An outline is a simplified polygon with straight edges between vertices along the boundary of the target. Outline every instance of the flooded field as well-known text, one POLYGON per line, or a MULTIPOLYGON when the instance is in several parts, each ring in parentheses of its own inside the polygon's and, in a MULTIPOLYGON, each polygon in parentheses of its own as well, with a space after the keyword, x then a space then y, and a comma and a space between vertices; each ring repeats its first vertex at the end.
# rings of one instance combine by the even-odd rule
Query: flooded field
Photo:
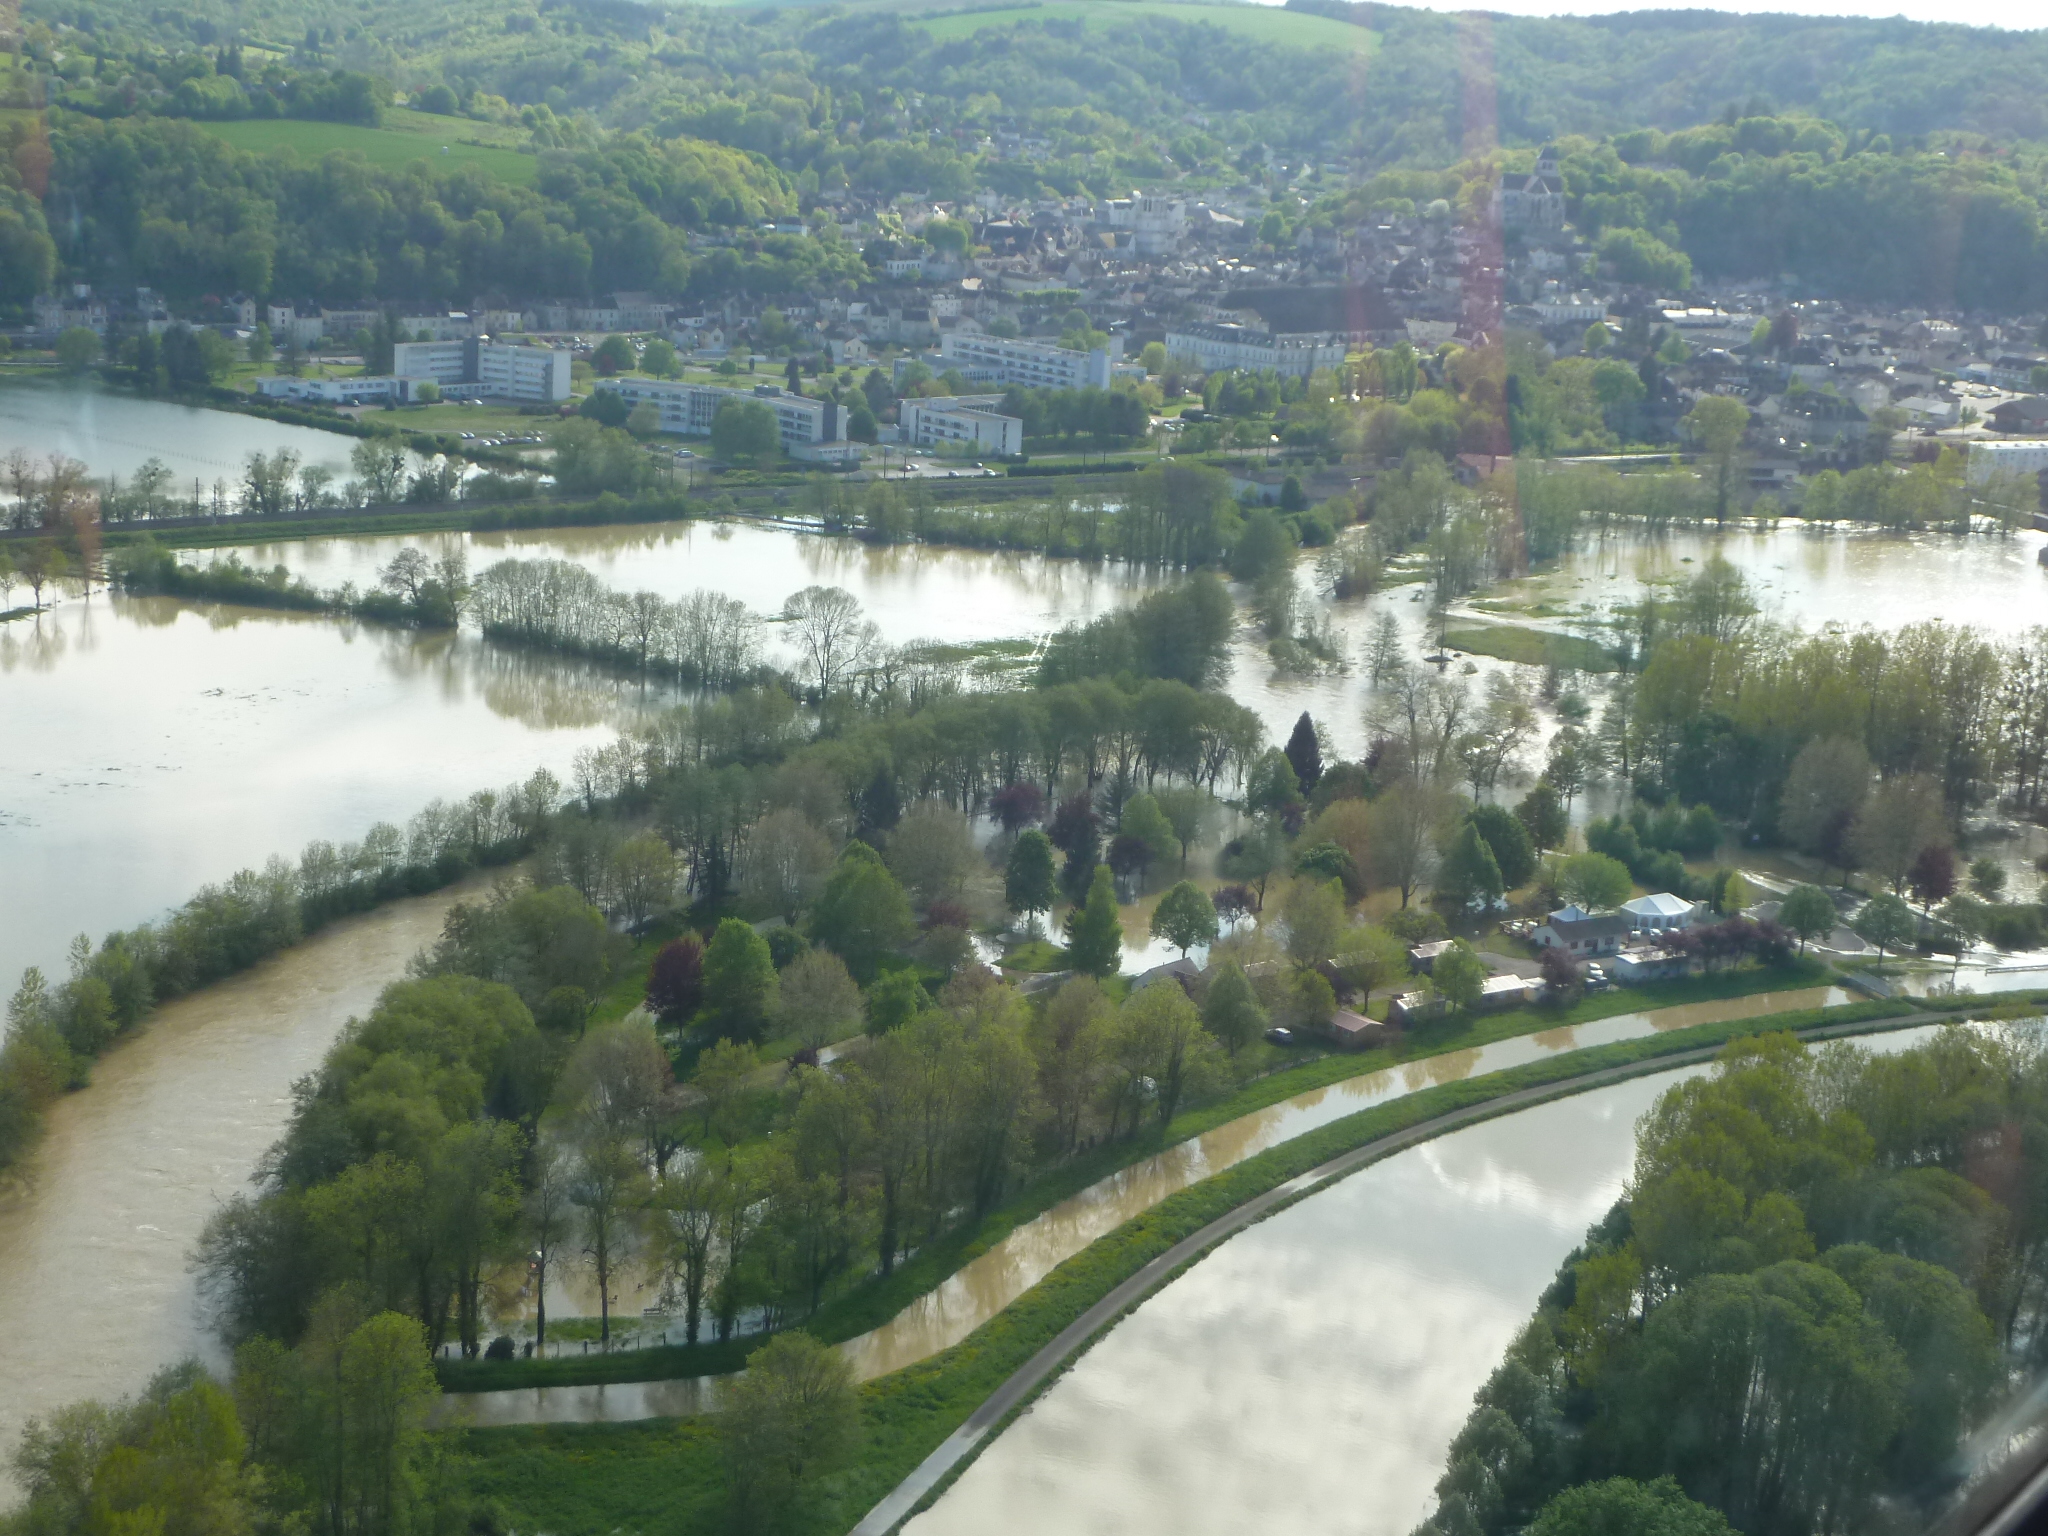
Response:
POLYGON ((579 665, 540 660, 469 637, 346 625, 321 617, 96 593, 29 620, 0 625, 0 863, 0 977, 10 989, 23 966, 60 967, 68 940, 151 919, 208 884, 278 854, 294 859, 310 838, 357 839, 377 820, 402 823, 431 799, 499 787, 544 766, 563 773, 579 747, 602 742, 643 702, 644 690, 579 665))

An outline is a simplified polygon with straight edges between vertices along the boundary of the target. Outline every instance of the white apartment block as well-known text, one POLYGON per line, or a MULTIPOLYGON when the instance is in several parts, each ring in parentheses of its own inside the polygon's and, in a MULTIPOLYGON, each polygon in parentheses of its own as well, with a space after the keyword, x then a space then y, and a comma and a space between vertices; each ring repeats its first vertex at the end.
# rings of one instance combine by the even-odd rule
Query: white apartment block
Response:
POLYGON ((948 366, 958 366, 965 377, 1037 388, 1069 389, 1110 387, 1113 369, 1108 351, 1100 348, 1085 352, 1044 343, 947 331, 941 339, 940 356, 948 366))
POLYGON ((429 315, 401 316, 397 323, 403 336, 417 340, 423 333, 434 342, 466 339, 477 334, 477 326, 473 317, 466 312, 444 312, 439 314, 429 315))
POLYGON ((707 437, 720 407, 731 401, 759 400, 776 414, 783 448, 793 452, 819 444, 845 441, 844 416, 835 402, 791 394, 775 385, 759 385, 749 389, 640 378, 598 380, 595 389, 617 393, 631 408, 647 402, 657 407, 660 431, 693 437, 707 437))
POLYGON ((899 402, 899 439, 906 444, 928 449, 960 445, 988 455, 1010 457, 1023 453, 1023 421, 999 412, 1000 394, 949 397, 907 398, 899 402))
POLYGON ((412 399, 414 387, 425 380, 386 375, 333 378, 308 378, 285 376, 264 376, 256 379, 257 391, 263 398, 336 405, 359 405, 394 401, 405 404, 412 399))
POLYGON ((498 344, 474 339, 398 343, 393 347, 395 373, 402 377, 434 381, 444 393, 462 397, 497 398, 546 403, 567 400, 571 391, 571 353, 563 349, 498 344))
POLYGON ((1233 325, 1192 325, 1167 331, 1164 344, 1169 357, 1193 364, 1205 373, 1234 370, 1257 372, 1270 370, 1279 375, 1305 378, 1318 368, 1342 368, 1347 350, 1344 338, 1333 333, 1276 334, 1233 325))
POLYGON ((382 320, 382 313, 375 309, 323 309, 320 314, 321 334, 330 338, 351 338, 359 331, 366 330, 374 332, 382 320))
POLYGON ((1998 474, 2037 475, 2048 468, 2048 439, 2019 439, 1999 441, 1974 441, 1969 444, 1966 474, 1968 483, 1982 485, 1998 474))

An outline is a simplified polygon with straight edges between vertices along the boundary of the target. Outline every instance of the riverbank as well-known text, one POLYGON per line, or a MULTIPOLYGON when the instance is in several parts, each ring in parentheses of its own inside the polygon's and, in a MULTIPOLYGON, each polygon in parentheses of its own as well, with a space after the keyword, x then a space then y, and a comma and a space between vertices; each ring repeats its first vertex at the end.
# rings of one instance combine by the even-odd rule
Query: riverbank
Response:
MULTIPOLYGON (((0 1186, 0 1293, 7 1297, 7 1324, 0 1337, 0 1468, 25 1423, 87 1395, 111 1402, 134 1394, 156 1370, 188 1357, 226 1364, 201 1314, 187 1257, 218 1204, 238 1192, 283 1127, 291 1107, 289 1084, 315 1069, 348 1019, 367 1012, 386 983, 401 978, 412 955, 438 937, 449 906, 487 891, 491 874, 330 922, 320 933, 219 983, 164 1005, 99 1059, 91 1087, 52 1104, 41 1144, 0 1186)), ((11 1501, 5 1473, 0 1470, 0 1507, 11 1501)))
MULTIPOLYGON (((1436 1119, 1592 1073, 1651 1061, 1666 1067, 1689 1052, 1712 1051, 1732 1039, 1783 1029, 1898 1027, 1984 1013, 1965 999, 1939 1010, 1883 1001, 1704 1025, 1572 1052, 1489 1076, 1432 1086, 1309 1132, 1186 1189, 1092 1244, 963 1341, 937 1357, 868 1383, 860 1390, 864 1437, 857 1463, 824 1485, 822 1530, 851 1531, 1019 1371, 1120 1287, 1228 1213, 1357 1149, 1436 1119)), ((720 1474, 715 1424, 701 1418, 660 1423, 479 1429, 456 1432, 475 1463, 473 1486, 504 1504, 509 1521, 564 1536, 609 1536, 609 1532, 667 1529, 717 1506, 720 1474)))
MULTIPOLYGON (((1292 1099, 1391 1068, 1447 1058, 1519 1036, 1544 1034, 1639 1013, 1651 1016, 1789 990, 1824 986, 1832 975, 1827 967, 1809 959, 1773 968, 1751 967, 1588 996, 1568 1009, 1526 1008, 1429 1023, 1412 1031, 1397 1046, 1326 1056, 1262 1076, 1228 1095, 1176 1116, 1170 1126, 1095 1148, 1044 1174, 980 1221, 955 1229, 924 1245, 888 1278, 871 1277, 827 1300, 801 1327, 827 1343, 844 1343, 886 1326, 1023 1227, 1103 1181, 1217 1129, 1292 1099)), ((738 1370, 767 1334, 719 1342, 652 1347, 595 1355, 507 1361, 439 1361, 435 1366, 445 1392, 462 1393, 639 1382, 710 1376, 738 1370)), ((1669 1023, 1688 1022, 1677 1012, 1669 1023)))

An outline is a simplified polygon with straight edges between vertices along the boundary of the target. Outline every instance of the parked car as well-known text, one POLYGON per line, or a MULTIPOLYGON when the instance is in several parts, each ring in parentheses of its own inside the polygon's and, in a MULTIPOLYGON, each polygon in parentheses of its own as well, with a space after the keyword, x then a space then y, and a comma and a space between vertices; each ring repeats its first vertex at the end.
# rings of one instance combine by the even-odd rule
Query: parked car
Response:
POLYGON ((1602 990, 1612 985, 1612 981, 1602 966, 1596 963, 1590 963, 1586 966, 1583 976, 1584 984, 1589 991, 1602 990))
POLYGON ((1265 1039, 1270 1043, 1281 1046, 1290 1046, 1299 1042, 1295 1032, 1287 1027, 1276 1026, 1265 1031, 1265 1039))

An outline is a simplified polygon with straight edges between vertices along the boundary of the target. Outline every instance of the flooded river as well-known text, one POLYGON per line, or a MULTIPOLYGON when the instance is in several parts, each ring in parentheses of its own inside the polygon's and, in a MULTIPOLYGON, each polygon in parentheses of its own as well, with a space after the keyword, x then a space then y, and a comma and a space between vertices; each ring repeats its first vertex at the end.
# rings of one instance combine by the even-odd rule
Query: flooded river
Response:
POLYGON ((1974 626, 2002 637, 2048 622, 2048 574, 2037 560, 2048 535, 2026 530, 2006 538, 1932 533, 1898 534, 1855 528, 1785 522, 1732 526, 1723 532, 1684 530, 1647 540, 1624 528, 1609 537, 1588 537, 1551 569, 1488 591, 1487 602, 1505 606, 1503 615, 1554 628, 1579 628, 1559 611, 1602 610, 1698 573, 1711 558, 1721 557, 1745 575, 1764 617, 1814 631, 1832 626, 1893 628, 1933 619, 1974 626), (1537 605, 1546 611, 1534 619, 1513 610, 1537 605))
MULTIPOLYGON (((1627 1081, 1454 1132, 1378 1163, 1232 1238, 1148 1300, 1060 1377, 927 1512, 905 1525, 906 1536, 1014 1536, 1055 1530, 1069 1536, 1331 1536, 1404 1536, 1428 1511, 1448 1447, 1484 1383, 1565 1257, 1620 1195, 1633 1164, 1634 1124, 1664 1090, 1703 1067, 1627 1081)), ((1870 1040, 1871 1049, 1900 1050, 1928 1032, 1911 1030, 1870 1040)))
POLYGON ((343 435, 233 413, 173 404, 111 392, 83 381, 0 379, 0 460, 18 448, 45 465, 53 452, 85 463, 93 477, 119 476, 124 482, 148 459, 158 459, 173 472, 167 494, 189 499, 195 478, 202 482, 208 497, 217 478, 234 485, 250 452, 296 451, 306 466, 324 465, 345 479, 354 440, 343 435))
POLYGON ((402 823, 431 799, 499 787, 544 765, 563 773, 578 748, 603 742, 642 696, 641 689, 577 665, 547 662, 474 639, 340 624, 323 617, 99 594, 69 600, 37 619, 0 625, 0 978, 9 992, 23 965, 60 966, 68 940, 153 918, 205 885, 280 853, 293 860, 309 839, 357 839, 378 820, 402 823))
MULTIPOLYGON (((222 1365, 216 1343, 202 1328, 187 1259, 207 1218, 219 1203, 243 1189, 256 1160, 285 1127, 292 1080, 314 1069, 348 1017, 364 1013, 415 951, 438 935, 447 906, 488 883, 482 880, 432 896, 408 899, 342 922, 240 976, 157 1010, 143 1031, 98 1061, 90 1088, 57 1101, 38 1152, 0 1187, 0 1295, 6 1298, 0 1348, 0 1467, 26 1419, 85 1396, 116 1398, 136 1391, 155 1369, 195 1354, 222 1365)), ((9 1502, 7 1481, 0 1473, 0 1507, 9 1502)))

